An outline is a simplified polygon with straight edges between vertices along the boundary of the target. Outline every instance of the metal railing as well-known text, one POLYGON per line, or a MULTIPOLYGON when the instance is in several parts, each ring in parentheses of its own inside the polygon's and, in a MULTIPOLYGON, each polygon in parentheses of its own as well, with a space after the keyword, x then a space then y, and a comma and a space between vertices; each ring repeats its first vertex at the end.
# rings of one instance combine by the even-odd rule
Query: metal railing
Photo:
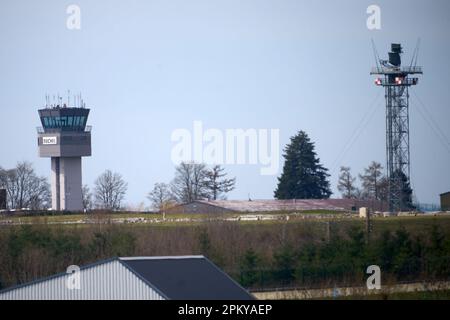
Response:
POLYGON ((410 67, 411 66, 396 67, 389 67, 382 66, 378 67, 373 67, 371 70, 370 74, 399 74, 403 73, 414 74, 421 74, 423 73, 422 68, 421 66, 416 66, 410 67))
POLYGON ((45 129, 41 126, 36 127, 36 130, 38 134, 51 133, 66 131, 70 131, 87 132, 91 132, 92 130, 92 126, 90 125, 86 125, 83 131, 81 127, 80 128, 74 127, 65 127, 65 129, 69 129, 68 130, 64 130, 64 128, 48 128, 45 129))

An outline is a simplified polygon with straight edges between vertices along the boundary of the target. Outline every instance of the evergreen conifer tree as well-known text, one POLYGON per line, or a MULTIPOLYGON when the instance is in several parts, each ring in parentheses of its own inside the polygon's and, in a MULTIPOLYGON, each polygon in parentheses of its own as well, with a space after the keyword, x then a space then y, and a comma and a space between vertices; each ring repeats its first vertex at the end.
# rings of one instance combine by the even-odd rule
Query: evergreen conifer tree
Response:
POLYGON ((275 198, 280 199, 319 199, 328 198, 331 194, 330 185, 328 179, 329 175, 328 170, 320 164, 320 160, 315 152, 313 143, 304 131, 300 131, 298 134, 292 137, 290 142, 285 148, 283 156, 285 160, 282 173, 278 180, 278 186, 274 193, 275 198))

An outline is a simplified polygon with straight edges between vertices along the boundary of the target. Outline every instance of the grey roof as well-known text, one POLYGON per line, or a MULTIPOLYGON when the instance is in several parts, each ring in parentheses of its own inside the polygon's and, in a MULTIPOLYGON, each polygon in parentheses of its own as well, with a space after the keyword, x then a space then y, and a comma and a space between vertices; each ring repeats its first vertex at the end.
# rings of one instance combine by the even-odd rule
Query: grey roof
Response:
POLYGON ((359 207, 366 206, 371 207, 375 205, 381 208, 383 203, 379 201, 368 201, 352 199, 293 199, 289 200, 212 200, 198 200, 198 202, 223 208, 230 210, 242 212, 258 212, 281 211, 296 211, 319 210, 342 211, 347 211, 352 209, 352 207, 359 207))
MULTIPOLYGON (((127 257, 113 258, 82 266, 80 270, 87 270, 102 265, 117 261, 159 294, 166 299, 181 300, 244 300, 255 299, 252 295, 204 256, 166 256, 144 257, 127 257)), ((54 275, 0 290, 0 294, 14 290, 31 286, 40 283, 67 276, 67 273, 63 272, 54 275)))
POLYGON ((229 299, 244 300, 254 299, 254 297, 204 256, 182 256, 178 257, 153 257, 131 258, 119 258, 119 260, 161 292, 169 299, 182 300, 182 299, 197 300, 225 300, 229 299))

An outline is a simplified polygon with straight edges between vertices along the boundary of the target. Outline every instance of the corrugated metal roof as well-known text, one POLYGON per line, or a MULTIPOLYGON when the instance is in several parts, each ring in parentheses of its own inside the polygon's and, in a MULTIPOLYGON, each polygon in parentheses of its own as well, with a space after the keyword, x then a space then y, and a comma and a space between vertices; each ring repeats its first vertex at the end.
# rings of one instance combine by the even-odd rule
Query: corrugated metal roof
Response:
POLYGON ((219 269, 209 260, 203 256, 165 256, 161 257, 131 257, 115 258, 106 260, 80 268, 80 289, 69 289, 67 285, 70 275, 66 273, 61 273, 48 277, 0 291, 0 300, 150 300, 173 299, 253 299, 251 295, 231 278, 219 269))
POLYGON ((364 206, 373 207, 375 204, 381 208, 382 202, 378 201, 370 201, 351 199, 294 199, 290 200, 208 200, 198 200, 198 202, 216 206, 230 210, 242 212, 258 212, 281 211, 297 211, 320 210, 343 211, 347 211, 352 209, 352 207, 360 207, 364 206))
POLYGON ((66 273, 61 273, 54 276, 42 279, 4 290, 0 292, 0 300, 159 300, 167 298, 156 289, 151 286, 146 280, 139 277, 125 266, 117 259, 111 259, 82 268, 81 267, 79 275, 80 283, 79 289, 69 289, 67 285, 70 275, 66 273))

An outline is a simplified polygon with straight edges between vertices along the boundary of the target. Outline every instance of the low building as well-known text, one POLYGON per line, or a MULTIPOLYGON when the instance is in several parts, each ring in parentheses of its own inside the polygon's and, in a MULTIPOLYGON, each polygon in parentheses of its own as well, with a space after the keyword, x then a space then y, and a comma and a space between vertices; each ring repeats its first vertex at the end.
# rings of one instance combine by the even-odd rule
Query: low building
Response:
POLYGON ((245 300, 254 299, 254 297, 204 256, 168 256, 166 257, 131 257, 115 258, 82 267, 75 273, 63 273, 0 291, 0 300, 169 300, 245 300))
POLYGON ((253 213, 276 212, 291 212, 314 211, 331 211, 342 212, 357 211, 362 207, 367 207, 374 211, 381 211, 386 210, 387 204, 380 201, 349 199, 309 199, 275 200, 198 200, 190 203, 178 205, 166 210, 165 213, 192 214, 202 214, 239 213, 253 213))
POLYGON ((450 192, 447 192, 440 195, 440 200, 441 210, 444 211, 450 211, 450 192))

